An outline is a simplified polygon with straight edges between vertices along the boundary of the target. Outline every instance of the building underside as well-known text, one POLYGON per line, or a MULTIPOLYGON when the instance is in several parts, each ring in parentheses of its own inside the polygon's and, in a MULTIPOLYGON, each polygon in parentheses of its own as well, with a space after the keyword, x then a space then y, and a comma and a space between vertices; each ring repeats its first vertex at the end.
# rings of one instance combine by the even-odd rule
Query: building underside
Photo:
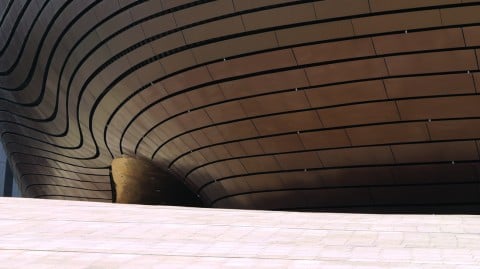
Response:
POLYGON ((157 196, 140 202, 159 204, 200 204, 210 207, 314 211, 408 212, 480 212, 480 49, 480 1, 440 0, 393 1, 389 0, 259 1, 231 0, 207 1, 176 0, 146 1, 115 0, 56 1, 2 0, 0 4, 0 122, 1 138, 24 196, 40 198, 110 201, 123 199, 118 187, 127 179, 130 197, 135 188, 141 189, 132 197, 157 196), (115 159, 121 162, 119 171, 112 164, 115 159))

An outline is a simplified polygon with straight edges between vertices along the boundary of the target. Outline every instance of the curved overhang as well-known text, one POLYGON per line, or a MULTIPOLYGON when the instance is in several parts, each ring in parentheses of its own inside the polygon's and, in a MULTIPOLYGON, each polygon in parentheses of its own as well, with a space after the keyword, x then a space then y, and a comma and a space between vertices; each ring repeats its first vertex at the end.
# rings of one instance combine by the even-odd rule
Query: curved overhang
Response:
POLYGON ((480 2, 455 0, 427 1, 351 0, 300 1, 248 1, 238 0, 200 1, 43 1, 10 1, 0 3, 0 121, 1 137, 20 182, 24 195, 29 197, 108 201, 112 199, 110 168, 113 159, 126 155, 149 161, 184 184, 208 206, 259 209, 401 212, 478 212, 480 208, 480 72, 480 2))

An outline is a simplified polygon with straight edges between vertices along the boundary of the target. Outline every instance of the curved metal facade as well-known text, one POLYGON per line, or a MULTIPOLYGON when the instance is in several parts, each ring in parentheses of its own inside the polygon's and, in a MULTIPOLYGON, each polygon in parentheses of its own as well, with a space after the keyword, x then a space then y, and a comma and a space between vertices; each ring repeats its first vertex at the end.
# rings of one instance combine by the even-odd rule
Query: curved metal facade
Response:
POLYGON ((209 206, 267 209, 335 210, 478 210, 480 203, 479 151, 480 147, 480 68, 480 2, 453 0, 392 1, 388 0, 262 1, 227 0, 213 1, 164 0, 160 1, 66 1, 9 0, 0 2, 0 116, 1 136, 26 196, 111 201, 109 168, 113 158, 128 155, 150 160, 180 179, 209 206))

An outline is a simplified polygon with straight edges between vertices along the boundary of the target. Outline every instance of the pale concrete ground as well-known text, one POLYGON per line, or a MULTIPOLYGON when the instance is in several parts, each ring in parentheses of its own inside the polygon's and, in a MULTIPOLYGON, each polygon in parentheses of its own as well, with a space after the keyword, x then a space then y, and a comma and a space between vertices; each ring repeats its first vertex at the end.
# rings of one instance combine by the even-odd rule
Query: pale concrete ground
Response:
POLYGON ((275 212, 132 205, 15 198, 0 198, 0 268, 263 268, 480 268, 480 216, 452 215, 391 215, 275 212))

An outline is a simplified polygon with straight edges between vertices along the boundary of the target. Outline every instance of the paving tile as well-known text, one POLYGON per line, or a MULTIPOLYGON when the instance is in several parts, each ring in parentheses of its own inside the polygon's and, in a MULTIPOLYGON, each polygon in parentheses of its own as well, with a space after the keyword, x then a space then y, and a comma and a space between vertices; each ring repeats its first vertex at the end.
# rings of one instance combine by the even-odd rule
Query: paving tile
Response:
POLYGON ((479 268, 480 264, 480 217, 473 215, 394 215, 286 212, 131 205, 107 204, 88 202, 61 201, 12 198, 0 198, 0 235, 0 268, 243 268, 247 267, 262 268, 479 268))

